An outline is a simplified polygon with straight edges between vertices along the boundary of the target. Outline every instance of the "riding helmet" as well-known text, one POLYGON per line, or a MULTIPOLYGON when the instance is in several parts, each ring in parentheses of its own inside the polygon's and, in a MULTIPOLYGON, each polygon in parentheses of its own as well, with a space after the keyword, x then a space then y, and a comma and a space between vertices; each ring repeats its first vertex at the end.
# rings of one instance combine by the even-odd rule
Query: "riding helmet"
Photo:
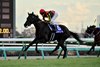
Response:
POLYGON ((40 9, 40 14, 42 14, 46 11, 44 9, 40 9))

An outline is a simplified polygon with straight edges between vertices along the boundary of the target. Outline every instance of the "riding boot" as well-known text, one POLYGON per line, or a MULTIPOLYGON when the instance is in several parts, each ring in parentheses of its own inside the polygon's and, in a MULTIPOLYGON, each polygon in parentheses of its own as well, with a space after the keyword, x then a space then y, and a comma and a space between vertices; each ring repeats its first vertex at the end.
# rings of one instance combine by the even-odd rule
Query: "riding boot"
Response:
POLYGON ((56 25, 52 26, 52 33, 55 33, 57 29, 56 25))
POLYGON ((57 29, 57 26, 55 24, 54 26, 54 30, 56 33, 57 29))

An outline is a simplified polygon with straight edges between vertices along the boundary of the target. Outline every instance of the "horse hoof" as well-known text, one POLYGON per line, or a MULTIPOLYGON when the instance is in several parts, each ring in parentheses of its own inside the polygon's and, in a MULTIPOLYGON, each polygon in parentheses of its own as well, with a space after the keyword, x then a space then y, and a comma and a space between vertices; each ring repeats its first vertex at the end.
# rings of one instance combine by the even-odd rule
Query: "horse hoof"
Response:
POLYGON ((88 55, 91 55, 89 54, 91 53, 87 52, 88 55))
POLYGON ((64 55, 63 59, 67 58, 65 57, 64 55))
POLYGON ((63 57, 64 60, 66 57, 63 57))
POLYGON ((99 55, 96 56, 99 57, 99 55))

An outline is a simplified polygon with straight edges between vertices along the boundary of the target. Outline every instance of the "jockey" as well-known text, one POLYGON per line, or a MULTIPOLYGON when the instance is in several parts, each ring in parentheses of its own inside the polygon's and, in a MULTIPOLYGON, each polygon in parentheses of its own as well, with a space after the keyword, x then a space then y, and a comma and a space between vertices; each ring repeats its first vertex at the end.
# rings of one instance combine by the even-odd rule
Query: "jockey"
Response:
POLYGON ((61 29, 59 26, 59 24, 58 26, 57 23, 54 21, 57 17, 58 15, 58 13, 53 10, 47 11, 43 10, 45 9, 40 9, 40 13, 42 16, 44 21, 47 21, 51 23, 52 24, 54 24, 57 25, 57 27, 58 30, 62 30, 61 29), (44 19, 47 18, 49 20, 44 19))

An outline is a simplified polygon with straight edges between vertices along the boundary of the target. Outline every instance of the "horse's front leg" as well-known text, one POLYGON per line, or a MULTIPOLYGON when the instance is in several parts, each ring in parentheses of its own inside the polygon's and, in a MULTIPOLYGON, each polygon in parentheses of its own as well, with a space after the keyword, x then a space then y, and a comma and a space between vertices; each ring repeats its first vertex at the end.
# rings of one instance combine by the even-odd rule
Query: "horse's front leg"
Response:
POLYGON ((24 51, 28 51, 26 50, 35 43, 36 43, 36 48, 35 49, 38 54, 39 52, 37 47, 38 43, 38 40, 34 39, 28 46, 27 45, 24 51))
POLYGON ((23 51, 27 51, 27 49, 35 43, 36 43, 36 39, 34 39, 28 46, 27 45, 23 51))
POLYGON ((38 43, 36 43, 36 48, 35 49, 37 53, 40 53, 37 47, 38 45, 38 43))
POLYGON ((87 53, 87 54, 91 54, 89 53, 93 50, 94 52, 96 44, 95 42, 87 53))
POLYGON ((23 47, 18 57, 18 59, 20 59, 20 55, 21 56, 24 50, 24 52, 27 51, 28 48, 33 45, 36 41, 36 39, 34 39, 30 44, 26 46, 27 45, 23 46, 23 47))

